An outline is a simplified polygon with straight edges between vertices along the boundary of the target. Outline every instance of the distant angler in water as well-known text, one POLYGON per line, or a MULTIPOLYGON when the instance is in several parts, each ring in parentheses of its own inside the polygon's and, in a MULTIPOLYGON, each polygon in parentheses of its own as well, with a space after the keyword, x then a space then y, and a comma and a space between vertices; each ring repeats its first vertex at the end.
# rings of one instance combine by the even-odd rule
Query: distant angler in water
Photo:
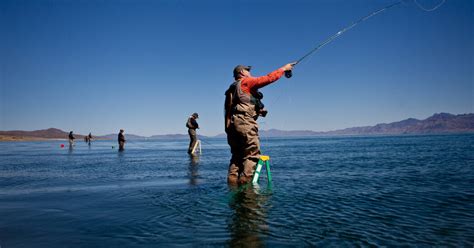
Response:
POLYGON ((124 134, 124 130, 122 129, 120 129, 120 131, 118 135, 118 141, 119 147, 119 151, 123 151, 124 149, 125 142, 126 142, 124 134))
POLYGON ((71 147, 74 145, 74 141, 75 137, 73 134, 73 131, 70 131, 68 138, 70 148, 71 147))
POLYGON ((91 145, 92 135, 90 132, 88 135, 84 137, 84 141, 90 146, 91 145))
POLYGON ((198 113, 193 113, 188 119, 186 125, 187 129, 188 127, 188 132, 190 139, 190 141, 188 149, 188 154, 191 154, 193 151, 193 149, 196 144, 197 140, 197 136, 196 129, 200 128, 196 120, 199 118, 198 113))

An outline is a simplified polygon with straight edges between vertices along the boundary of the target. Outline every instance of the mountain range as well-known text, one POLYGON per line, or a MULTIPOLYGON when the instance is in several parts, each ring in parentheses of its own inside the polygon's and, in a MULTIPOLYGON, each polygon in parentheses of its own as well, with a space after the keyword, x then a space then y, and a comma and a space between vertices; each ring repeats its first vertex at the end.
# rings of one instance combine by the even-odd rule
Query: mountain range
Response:
MULTIPOLYGON (((474 133, 474 113, 454 115, 447 113, 437 113, 423 120, 411 118, 396 122, 388 123, 383 123, 372 126, 355 127, 338 130, 323 132, 319 132, 308 130, 298 130, 288 131, 275 129, 261 130, 259 134, 263 137, 283 137, 314 136, 337 135, 388 135, 411 134, 432 134, 455 133, 474 133)), ((4 140, 32 140, 55 139, 66 139, 69 133, 56 128, 50 128, 45 130, 27 131, 16 130, 12 131, 0 131, 0 141, 4 140)), ((126 138, 130 140, 148 139, 152 140, 167 139, 188 139, 188 134, 182 134, 155 135, 148 137, 130 134, 126 134, 126 138)), ((96 139, 117 139, 117 134, 109 134, 101 136, 95 136, 96 139)), ((79 134, 75 134, 76 139, 81 139, 85 136, 79 134)), ((225 134, 220 134, 213 137, 225 137, 225 134)), ((204 135, 199 137, 209 138, 204 135)))
POLYGON ((333 135, 353 135, 394 134, 424 134, 447 133, 455 133, 474 132, 474 114, 464 114, 456 115, 445 113, 439 113, 427 118, 428 119, 420 120, 412 118, 396 122, 378 124, 374 126, 356 127, 333 131, 326 133, 333 135))
MULTIPOLYGON (((389 135, 412 134, 433 134, 456 133, 474 133, 474 113, 456 115, 445 113, 439 113, 422 120, 411 118, 396 122, 388 123, 381 123, 374 126, 369 126, 355 127, 331 131, 321 132, 306 130, 299 130, 287 131, 275 129, 263 130, 258 131, 261 137, 292 137, 315 136, 326 136, 349 135, 389 135)), ((219 134, 218 137, 225 137, 225 134, 219 134)))
MULTIPOLYGON (((28 140, 34 140, 57 139, 64 139, 68 137, 69 133, 59 129, 55 128, 49 128, 49 129, 30 131, 15 130, 11 131, 0 131, 0 141, 12 141, 19 140, 17 141, 28 140)), ((85 135, 81 135, 73 134, 78 139, 83 139, 85 135)))

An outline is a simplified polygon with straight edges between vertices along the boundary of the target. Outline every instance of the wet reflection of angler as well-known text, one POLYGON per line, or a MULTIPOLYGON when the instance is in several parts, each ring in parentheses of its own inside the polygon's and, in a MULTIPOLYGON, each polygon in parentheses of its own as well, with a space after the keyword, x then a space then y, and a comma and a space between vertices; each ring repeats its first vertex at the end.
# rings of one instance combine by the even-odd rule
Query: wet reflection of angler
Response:
POLYGON ((230 247, 265 247, 265 243, 261 236, 269 233, 269 230, 267 222, 269 207, 270 194, 260 194, 254 187, 242 187, 238 189, 233 190, 235 194, 230 198, 229 207, 233 212, 228 223, 228 229, 230 233, 230 238, 229 243, 230 247))
POLYGON ((188 167, 189 171, 188 173, 189 177, 189 184, 192 185, 197 185, 198 181, 199 173, 198 174, 199 160, 199 155, 190 154, 189 156, 190 158, 190 162, 188 167))

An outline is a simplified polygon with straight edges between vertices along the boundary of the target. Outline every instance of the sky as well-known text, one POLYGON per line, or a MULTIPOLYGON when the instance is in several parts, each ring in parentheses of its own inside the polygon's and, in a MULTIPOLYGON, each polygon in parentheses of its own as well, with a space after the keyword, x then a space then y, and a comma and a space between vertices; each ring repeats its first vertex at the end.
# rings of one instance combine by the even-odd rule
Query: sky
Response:
MULTIPOLYGON (((267 0, 224 1, 220 0, 133 0, 1 0, 0 6, 0 130, 35 130, 53 127, 84 134, 90 133, 99 135, 115 133, 122 127, 128 133, 143 135, 186 133, 185 121, 192 112, 199 113, 200 135, 215 135, 223 132, 223 112, 224 92, 233 81, 232 70, 237 64, 252 65, 253 76, 263 76, 287 63, 295 61, 327 38, 361 17, 396 1, 382 0, 345 1, 341 0, 297 0, 293 1, 267 0)), ((439 9, 429 12, 423 11, 410 1, 375 16, 350 30, 296 66, 291 79, 284 78, 262 89, 265 105, 269 112, 266 118, 259 119, 260 129, 306 130, 325 131, 397 121, 408 118, 424 119, 435 113, 446 112, 454 114, 474 113, 474 83, 474 1, 448 0, 439 9)), ((442 0, 417 0, 428 9, 442 0)))

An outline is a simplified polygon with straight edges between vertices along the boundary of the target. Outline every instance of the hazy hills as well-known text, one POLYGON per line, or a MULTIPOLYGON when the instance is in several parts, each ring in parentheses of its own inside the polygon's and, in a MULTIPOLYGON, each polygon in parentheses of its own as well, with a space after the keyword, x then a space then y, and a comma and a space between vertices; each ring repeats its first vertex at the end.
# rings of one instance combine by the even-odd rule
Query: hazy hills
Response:
POLYGON ((397 122, 378 124, 374 126, 358 127, 350 128, 328 132, 328 134, 341 135, 360 135, 383 134, 422 134, 445 133, 453 133, 474 132, 474 114, 468 114, 454 115, 446 113, 441 113, 439 114, 435 114, 427 119, 421 120, 411 118, 397 122))
MULTIPOLYGON (((355 127, 325 132, 318 132, 307 130, 301 130, 287 131, 275 129, 261 130, 259 135, 267 137, 284 137, 336 135, 387 135, 410 134, 432 134, 455 133, 474 133, 474 113, 455 115, 447 113, 439 113, 422 120, 411 118, 396 122, 388 123, 383 123, 373 126, 355 127)), ((0 131, 0 141, 5 140, 31 140, 54 139, 67 139, 69 133, 55 128, 32 131, 23 131, 19 130, 9 131, 0 131)), ((188 134, 182 134, 155 135, 148 137, 130 134, 126 134, 126 138, 130 140, 145 139, 157 140, 162 139, 188 139, 188 134)), ((117 139, 117 134, 109 134, 102 136, 95 136, 96 139, 117 139)), ((79 134, 75 134, 76 139, 81 139, 85 136, 79 134)), ((213 137, 225 137, 224 133, 213 137)))
MULTIPOLYGON (((56 139, 64 139, 68 137, 69 133, 59 129, 55 128, 49 128, 49 129, 30 131, 15 130, 11 131, 0 131, 0 141, 9 140, 33 140, 56 139)), ((85 136, 81 135, 73 134, 77 139, 81 139, 85 136)))
MULTIPOLYGON (((260 130, 260 135, 268 137, 287 137, 310 136, 337 135, 387 135, 410 134, 432 134, 455 133, 469 133, 474 132, 474 113, 455 115, 447 113, 439 113, 422 120, 411 118, 404 120, 387 124, 383 123, 372 126, 355 127, 338 130, 323 132, 319 132, 308 130, 303 130, 285 131, 276 129, 260 130)), ((221 137, 225 137, 225 134, 220 134, 221 137)))

